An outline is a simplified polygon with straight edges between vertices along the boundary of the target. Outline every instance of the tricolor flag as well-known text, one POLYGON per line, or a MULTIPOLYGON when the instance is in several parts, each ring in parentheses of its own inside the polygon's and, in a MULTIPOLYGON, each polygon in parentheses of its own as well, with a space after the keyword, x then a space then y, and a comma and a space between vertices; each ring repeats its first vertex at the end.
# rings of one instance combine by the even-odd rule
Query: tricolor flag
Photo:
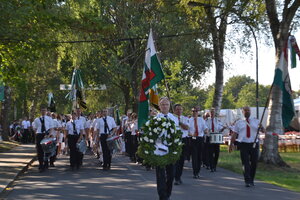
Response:
POLYGON ((72 101, 76 103, 73 105, 73 109, 78 108, 78 106, 84 109, 88 108, 87 107, 85 100, 84 89, 83 82, 81 78, 80 71, 79 69, 74 69, 71 82, 71 89, 70 93, 67 94, 66 97, 67 98, 72 101))
POLYGON ((141 128, 148 119, 149 113, 149 97, 150 89, 154 87, 157 83, 161 81, 164 77, 160 62, 159 62, 155 48, 153 39, 152 30, 150 30, 145 57, 144 69, 142 79, 139 102, 138 113, 138 128, 141 128))
POLYGON ((274 84, 281 88, 282 92, 282 119, 283 125, 284 127, 288 127, 291 121, 295 114, 294 107, 294 105, 292 95, 291 85, 288 70, 288 57, 287 48, 284 48, 284 49, 281 54, 279 62, 277 64, 275 71, 275 75, 273 83, 274 84))
POLYGON ((296 68, 296 55, 298 55, 300 61, 300 51, 295 38, 292 34, 290 37, 289 35, 289 42, 290 54, 291 64, 291 68, 296 68))

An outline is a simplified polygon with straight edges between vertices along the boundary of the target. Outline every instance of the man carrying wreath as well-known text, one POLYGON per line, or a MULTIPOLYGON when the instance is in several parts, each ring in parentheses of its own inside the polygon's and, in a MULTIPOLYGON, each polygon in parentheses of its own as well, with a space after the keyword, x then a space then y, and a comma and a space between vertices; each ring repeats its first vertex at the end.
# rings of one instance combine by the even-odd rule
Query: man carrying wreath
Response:
MULTIPOLYGON (((169 164, 163 167, 161 166, 157 166, 156 169, 157 189, 159 197, 160 200, 167 200, 169 199, 171 195, 173 182, 174 178, 174 173, 175 169, 174 164, 169 164)), ((157 117, 169 119, 175 122, 176 127, 178 128, 179 124, 178 120, 173 114, 169 113, 170 106, 170 102, 168 98, 164 97, 162 98, 161 98, 159 102, 159 106, 161 113, 158 114, 157 117)))

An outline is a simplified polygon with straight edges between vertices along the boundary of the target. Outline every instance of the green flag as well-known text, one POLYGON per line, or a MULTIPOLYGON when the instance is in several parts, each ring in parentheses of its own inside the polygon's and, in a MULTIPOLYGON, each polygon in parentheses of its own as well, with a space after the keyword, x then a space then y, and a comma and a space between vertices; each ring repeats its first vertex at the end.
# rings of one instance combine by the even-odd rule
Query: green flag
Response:
POLYGON ((283 125, 284 127, 288 127, 291 121, 295 114, 294 107, 294 105, 292 95, 291 85, 288 70, 288 61, 287 63, 288 58, 287 49, 285 48, 282 52, 278 63, 275 70, 275 75, 273 84, 274 84, 281 88, 282 92, 282 119, 283 125))
POLYGON ((1 82, 0 84, 0 101, 3 101, 4 99, 4 86, 1 82))
POLYGON ((295 38, 292 34, 290 37, 289 35, 289 40, 290 56, 291 64, 291 68, 296 68, 296 60, 297 54, 300 60, 300 51, 295 38))
POLYGON ((141 128, 147 120, 149 115, 149 93, 150 89, 163 79, 164 77, 160 62, 159 62, 154 44, 152 33, 152 30, 150 30, 145 57, 144 69, 142 79, 140 94, 138 112, 138 128, 141 128))

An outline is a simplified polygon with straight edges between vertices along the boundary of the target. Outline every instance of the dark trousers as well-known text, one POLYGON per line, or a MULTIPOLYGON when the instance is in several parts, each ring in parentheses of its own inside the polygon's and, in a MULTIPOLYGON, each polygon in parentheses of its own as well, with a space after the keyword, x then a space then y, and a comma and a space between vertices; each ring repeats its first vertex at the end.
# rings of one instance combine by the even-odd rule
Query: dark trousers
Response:
POLYGON ((107 139, 108 135, 106 134, 101 134, 100 136, 100 140, 102 149, 103 157, 103 166, 104 168, 109 167, 110 167, 111 163, 111 153, 108 147, 106 139, 107 139))
POLYGON ((70 165, 73 169, 75 167, 79 167, 80 165, 80 153, 77 148, 76 145, 77 142, 79 138, 79 135, 68 135, 68 144, 70 151, 70 165))
POLYGON ((202 163, 200 164, 206 165, 204 166, 209 167, 210 165, 209 153, 210 141, 209 141, 210 139, 207 135, 206 137, 204 136, 203 150, 202 153, 202 163))
POLYGON ((125 152, 129 155, 130 155, 130 151, 132 150, 130 150, 131 144, 130 145, 131 141, 131 132, 129 132, 125 131, 125 139, 124 137, 125 141, 125 152))
POLYGON ((193 175, 195 176, 199 175, 202 161, 203 142, 203 137, 196 137, 196 139, 192 139, 192 159, 193 175))
POLYGON ((36 145, 37 155, 39 163, 39 169, 44 169, 45 167, 46 162, 44 162, 44 152, 40 143, 44 137, 46 135, 44 134, 36 134, 36 145))
POLYGON ((242 143, 244 142, 240 143, 240 155, 243 167, 243 172, 245 183, 253 183, 256 171, 257 163, 258 159, 258 155, 259 151, 258 150, 259 146, 257 143, 256 148, 253 148, 253 143, 242 143))
POLYGON ((185 160, 191 161, 190 160, 192 153, 192 144, 191 146, 192 141, 192 137, 187 137, 186 151, 185 160))
POLYGON ((216 169, 216 168, 218 161, 220 150, 220 144, 209 144, 209 157, 210 169, 216 169))
POLYGON ((137 137, 136 135, 129 135, 131 136, 130 138, 131 142, 130 143, 130 157, 132 161, 136 162, 136 154, 138 146, 138 142, 137 137))
POLYGON ((174 177, 174 166, 175 165, 171 164, 164 167, 156 167, 156 173, 157 185, 157 189, 159 197, 160 200, 167 200, 171 195, 173 183, 174 177))
POLYGON ((22 142, 26 144, 27 143, 29 142, 29 135, 30 137, 29 133, 30 134, 28 129, 24 129, 23 131, 22 142))
POLYGON ((187 153, 188 142, 188 138, 182 138, 183 145, 182 148, 182 152, 180 157, 178 161, 176 162, 175 167, 175 180, 177 181, 181 180, 182 173, 184 165, 184 161, 187 153))

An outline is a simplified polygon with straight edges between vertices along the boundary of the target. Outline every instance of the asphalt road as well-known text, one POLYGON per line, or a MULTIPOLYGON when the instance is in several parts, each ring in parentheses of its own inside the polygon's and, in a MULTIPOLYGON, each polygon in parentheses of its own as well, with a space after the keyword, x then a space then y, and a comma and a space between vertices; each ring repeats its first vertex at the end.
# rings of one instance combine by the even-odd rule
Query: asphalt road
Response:
MULTIPOLYGON (((156 188, 155 170, 146 171, 144 167, 129 162, 129 158, 122 155, 118 155, 113 158, 112 167, 110 171, 103 171, 100 167, 98 162, 92 155, 85 155, 84 165, 81 169, 74 171, 70 171, 68 167, 68 158, 64 156, 58 159, 56 163, 56 167, 52 168, 45 172, 39 173, 37 169, 37 162, 34 162, 32 167, 19 178, 14 184, 13 188, 4 199, 45 199, 68 199, 72 200, 79 199, 136 200, 153 200, 158 199, 156 188)), ((171 198, 173 200, 194 200, 198 199, 223 200, 261 200, 300 200, 300 193, 292 192, 273 185, 257 181, 255 187, 248 188, 244 187, 242 175, 233 173, 223 169, 217 169, 217 172, 213 173, 203 168, 201 170, 200 179, 192 179, 191 163, 186 163, 182 178, 183 184, 179 186, 174 186, 171 198)))

